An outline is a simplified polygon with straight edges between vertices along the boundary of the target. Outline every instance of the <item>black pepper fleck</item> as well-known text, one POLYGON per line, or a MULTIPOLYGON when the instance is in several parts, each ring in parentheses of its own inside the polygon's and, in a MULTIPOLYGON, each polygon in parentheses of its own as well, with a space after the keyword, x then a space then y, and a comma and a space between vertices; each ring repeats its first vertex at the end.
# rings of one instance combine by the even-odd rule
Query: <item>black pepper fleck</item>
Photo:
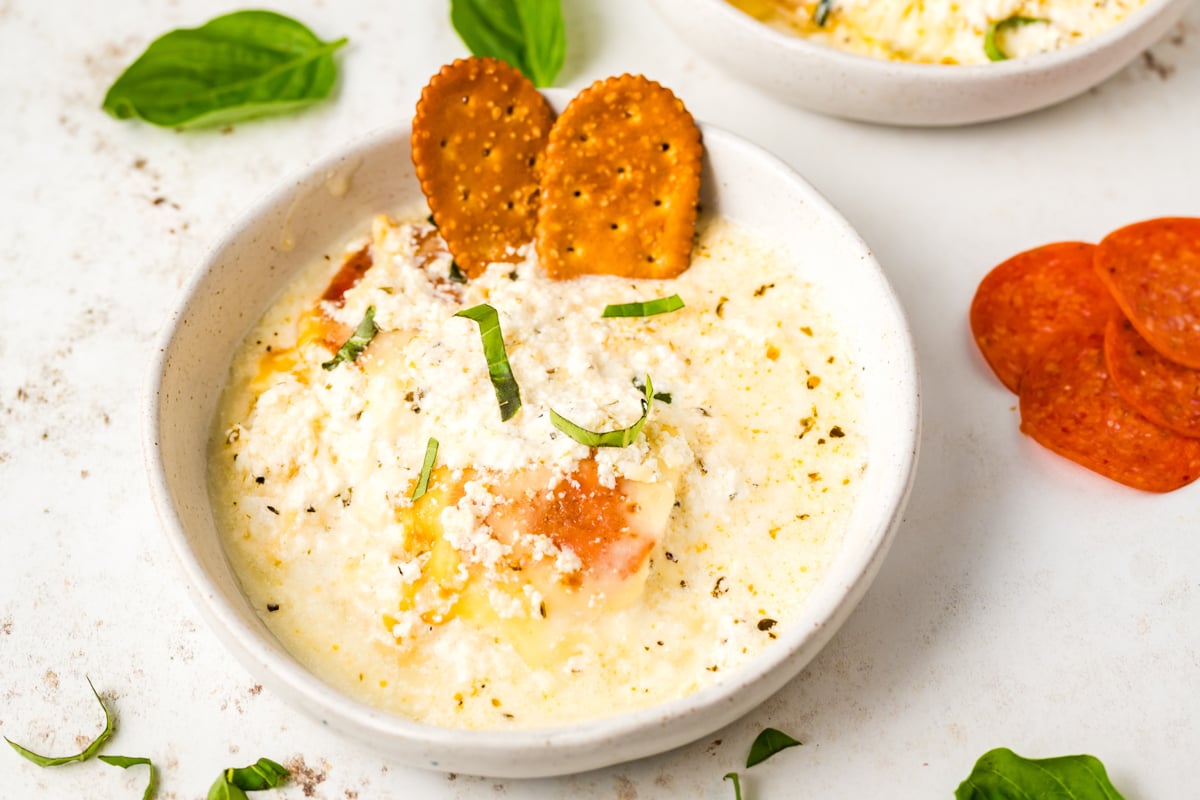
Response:
POLYGON ((281 606, 277 603, 269 603, 267 606, 267 612, 275 612, 279 610, 281 606))
POLYGON ((768 631, 774 627, 777 623, 776 620, 769 618, 763 618, 756 624, 759 631, 768 631))

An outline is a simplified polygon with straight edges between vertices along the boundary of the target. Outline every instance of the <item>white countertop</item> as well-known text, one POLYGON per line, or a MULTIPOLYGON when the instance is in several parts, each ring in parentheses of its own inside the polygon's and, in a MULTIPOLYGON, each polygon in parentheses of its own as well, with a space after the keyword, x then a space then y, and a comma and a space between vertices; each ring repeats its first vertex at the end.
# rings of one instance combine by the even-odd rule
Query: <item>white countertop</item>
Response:
MULTIPOLYGON (((788 731, 805 743, 742 775, 747 800, 886 797, 949 798, 982 752, 1003 745, 1034 758, 1087 751, 1101 758, 1127 800, 1188 797, 1200 734, 1200 483, 1161 497, 1124 489, 1049 453, 1018 433, 1014 398, 988 373, 969 336, 965 315, 978 280, 1007 255, 1050 240, 1096 239, 1119 225, 1158 215, 1200 215, 1200 4, 1151 52, 1099 88, 1054 109, 1006 122, 949 131, 892 129, 828 119, 787 107, 727 78, 687 50, 644 3, 632 0, 566 0, 569 57, 558 84, 577 90, 610 73, 641 72, 675 89, 697 117, 733 131, 783 157, 825 193, 871 244, 910 315, 923 368, 924 430, 920 471, 897 541, 867 597, 829 646, 784 691, 737 723, 699 743, 656 758, 578 776, 530 782, 477 779, 408 769, 331 732, 257 685, 204 626, 190 602, 149 500, 139 436, 140 397, 154 339, 187 276, 239 212, 305 164, 370 130, 406 121, 428 76, 466 51, 449 26, 443 1, 297 0, 270 3, 328 39, 346 35, 339 97, 299 115, 242 124, 229 132, 180 133, 111 119, 99 110, 105 89, 153 37, 233 8, 203 1, 0 0, 0 407, 0 733, 41 752, 71 753, 98 731, 98 712, 84 678, 89 675, 117 713, 118 730, 105 753, 152 757, 161 769, 160 798, 201 799, 220 770, 267 756, 301 769, 290 787, 262 798, 733 798, 721 775, 740 768, 752 738, 766 724, 788 731)), ((4 749, 0 754, 0 797, 139 798, 145 774, 92 763, 39 769, 4 749)))

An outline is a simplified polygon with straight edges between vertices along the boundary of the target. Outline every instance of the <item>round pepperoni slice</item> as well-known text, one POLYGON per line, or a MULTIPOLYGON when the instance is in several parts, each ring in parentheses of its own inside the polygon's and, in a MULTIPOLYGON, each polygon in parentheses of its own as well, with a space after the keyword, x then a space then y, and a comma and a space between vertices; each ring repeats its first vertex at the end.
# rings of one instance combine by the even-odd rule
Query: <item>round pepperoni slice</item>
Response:
POLYGON ((1179 365, 1165 358, 1151 347, 1126 318, 1115 314, 1110 320, 1105 335, 1105 357, 1111 378, 1117 391, 1124 400, 1153 422, 1188 437, 1200 437, 1200 371, 1179 365))
POLYGON ((1200 218, 1160 218, 1137 223, 1114 231, 1102 241, 1096 254, 1095 268, 1134 327, 1154 349, 1172 361, 1189 367, 1200 368, 1200 218))
POLYGON ((1104 285, 1096 276, 1093 267, 1094 245, 1081 242, 1060 242, 1022 252, 994 268, 979 285, 970 310, 971 329, 982 354, 1002 383, 1016 393, 1024 373, 1046 344, 1065 332, 1100 333, 1116 306, 1104 285))
POLYGON ((1103 334, 1074 334, 1059 336, 1045 347, 1040 358, 1033 362, 1021 382, 1020 399, 1021 430, 1047 448, 1117 482, 1146 491, 1165 492, 1180 488, 1200 477, 1200 439, 1186 438, 1153 423, 1119 397, 1105 367, 1103 334))

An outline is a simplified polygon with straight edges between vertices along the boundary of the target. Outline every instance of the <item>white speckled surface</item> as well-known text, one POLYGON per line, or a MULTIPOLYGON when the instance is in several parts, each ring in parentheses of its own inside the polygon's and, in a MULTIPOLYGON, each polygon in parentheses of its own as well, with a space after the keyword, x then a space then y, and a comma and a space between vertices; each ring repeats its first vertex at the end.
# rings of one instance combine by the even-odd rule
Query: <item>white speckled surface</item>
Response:
MULTIPOLYGON (((991 265, 1020 249, 1055 239, 1095 239, 1123 223, 1162 214, 1200 214, 1194 176, 1200 173, 1200 7, 1147 56, 1082 98, 1029 117, 968 129, 898 130, 830 120, 790 108, 740 87, 686 51, 645 4, 630 0, 564 0, 572 42, 561 83, 575 89, 608 74, 639 70, 673 87, 697 115, 777 152, 822 190, 871 243, 909 311, 923 363, 925 422, 922 463, 905 523, 878 579, 855 615, 801 676, 778 696, 710 740, 643 762, 564 779, 498 782, 404 769, 326 730, 257 686, 199 621, 157 528, 141 464, 138 405, 151 343, 186 276, 241 210, 300 166, 366 131, 407 118, 429 73, 465 51, 448 27, 444 3, 367 1, 275 3, 325 36, 349 35, 339 99, 295 117, 239 125, 231 132, 182 134, 111 120, 97 109, 108 84, 149 39, 172 27, 198 24, 222 10, 204 2, 96 4, 65 0, 0 0, 0 323, 0 733, 37 749, 65 754, 99 727, 84 677, 89 674, 117 711, 119 729, 107 752, 152 757, 162 767, 162 798, 201 799, 220 768, 267 755, 300 768, 281 798, 730 798, 720 775, 738 767, 759 727, 775 724, 806 743, 747 774, 746 788, 756 798, 948 797, 982 751, 1001 744, 1032 756, 1088 751, 1100 756, 1129 800, 1186 796, 1200 725, 1200 484, 1160 498, 1120 488, 1049 455, 1017 433, 1014 400, 986 371, 967 334, 965 314, 976 283, 991 265)), ((142 778, 95 762, 45 771, 0 751, 0 795, 7 797, 138 797, 142 778)))

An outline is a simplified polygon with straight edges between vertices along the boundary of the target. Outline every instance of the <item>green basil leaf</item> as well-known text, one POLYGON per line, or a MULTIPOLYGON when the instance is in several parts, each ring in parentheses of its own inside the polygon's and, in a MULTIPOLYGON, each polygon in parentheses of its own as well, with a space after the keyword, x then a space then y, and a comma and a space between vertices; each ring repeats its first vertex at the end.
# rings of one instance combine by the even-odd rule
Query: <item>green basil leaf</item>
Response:
POLYGON ((261 758, 254 764, 246 767, 226 769, 223 774, 226 781, 233 786, 244 791, 254 791, 275 788, 289 775, 289 771, 281 765, 267 758, 261 758))
POLYGON ((332 359, 321 364, 325 370, 331 370, 344 362, 354 362, 378 333, 378 328, 374 322, 375 306, 370 306, 366 311, 362 320, 350 338, 342 345, 332 359))
POLYGON ((801 742, 783 732, 773 728, 766 728, 757 736, 750 749, 746 762, 746 767, 750 768, 768 759, 781 751, 792 747, 801 745, 801 742))
POLYGON ((205 800, 248 800, 248 797, 243 790, 230 784, 226 779, 225 773, 222 773, 211 786, 205 800))
POLYGON ((813 12, 813 20, 817 26, 824 27, 827 21, 832 8, 832 0, 819 0, 813 12))
POLYGON ((456 262, 452 260, 449 270, 449 280, 452 282, 461 284, 465 284, 469 281, 456 262))
POLYGON ((1025 25, 1040 23, 1049 23, 1048 19, 1036 18, 1014 15, 1002 20, 990 23, 985 33, 984 46, 985 55, 992 61, 1002 61, 1010 58, 1000 48, 997 42, 997 35, 1006 30, 1025 25))
POLYGON ((565 59, 566 39, 560 0, 451 0, 451 20, 456 32, 474 55, 501 59, 519 70, 538 87, 550 86, 561 70, 565 59))
POLYGON ((552 425, 579 443, 592 447, 627 447, 637 438, 647 420, 654 396, 653 385, 647 374, 643 388, 642 415, 635 423, 626 428, 604 432, 595 432, 587 430, 564 418, 552 409, 549 411, 552 425))
POLYGON ((102 108, 116 119, 139 118, 156 125, 170 127, 226 125, 259 116, 295 110, 329 96, 338 74, 332 53, 347 42, 345 38, 325 43, 300 22, 269 11, 241 11, 215 18, 199 28, 174 30, 153 41, 109 88, 102 108))
POLYGON ((735 794, 735 800, 742 800, 742 796, 739 775, 735 772, 730 772, 723 775, 723 780, 729 780, 733 783, 735 794))
POLYGON ((434 438, 431 437, 428 439, 426 451, 419 479, 411 498, 414 502, 426 493, 430 476, 435 463, 439 446, 439 442, 434 438))
POLYGON ((149 758, 99 755, 99 760, 111 765, 126 769, 132 766, 145 765, 149 767, 149 779, 143 795, 143 800, 149 800, 153 797, 157 782, 156 768, 149 758))
POLYGON ((86 678, 105 716, 105 728, 83 751, 73 756, 55 757, 42 756, 29 750, 5 737, 5 741, 19 754, 33 763, 43 767, 61 766, 68 763, 85 761, 95 755, 113 733, 114 725, 111 714, 89 678, 86 678))
POLYGON ((602 318, 625 317, 647 317, 675 311, 684 308, 684 303, 678 294, 649 301, 607 305, 602 313, 602 318))
POLYGON ((502 421, 507 421, 517 413, 521 406, 520 392, 507 357, 498 315, 495 308, 487 304, 482 304, 458 312, 453 316, 466 318, 477 322, 491 381, 493 385, 499 406, 502 421))
POLYGON ((955 792, 955 800, 1038 800, 1051 797, 1063 800, 1123 800, 1122 796, 1111 783, 1101 762, 1091 755, 1075 755, 1044 759, 1026 759, 1005 748, 996 748, 980 757, 971 773, 955 792))

